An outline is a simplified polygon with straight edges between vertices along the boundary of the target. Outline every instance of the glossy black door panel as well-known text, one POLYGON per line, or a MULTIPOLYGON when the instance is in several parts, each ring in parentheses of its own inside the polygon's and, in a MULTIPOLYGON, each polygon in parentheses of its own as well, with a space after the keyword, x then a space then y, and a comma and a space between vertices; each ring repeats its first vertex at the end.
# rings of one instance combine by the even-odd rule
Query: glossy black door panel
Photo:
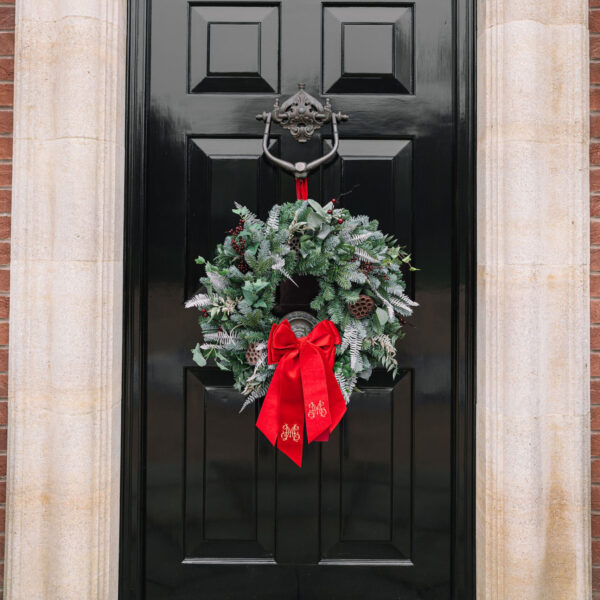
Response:
MULTIPOLYGON (((467 0, 324 2, 317 0, 245 1, 131 0, 127 286, 121 597, 125 599, 214 600, 442 600, 470 598, 470 465, 470 254, 471 243, 469 89, 471 31, 467 0), (341 126, 339 156, 308 179, 309 195, 322 202, 353 188, 343 202, 355 214, 367 214, 411 249, 418 272, 408 275, 408 290, 420 304, 398 347, 399 371, 395 378, 379 369, 353 396, 347 415, 328 443, 305 445, 302 470, 274 450, 254 425, 261 403, 238 415, 241 400, 226 372, 194 366, 190 350, 200 338, 196 312, 183 309, 203 270, 193 258, 209 255, 235 221, 230 209, 237 200, 263 217, 274 203, 294 200, 294 181, 262 157, 262 126, 254 116, 272 107, 275 97, 292 95, 301 81, 313 95, 328 94, 335 108, 351 115, 341 126)), ((291 161, 315 159, 332 146, 327 128, 300 145, 286 132, 273 130, 270 151, 291 161)))
POLYGON ((414 5, 378 6, 353 4, 349 6, 325 5, 323 9, 323 89, 325 93, 394 93, 411 94, 413 89, 414 17, 414 5))

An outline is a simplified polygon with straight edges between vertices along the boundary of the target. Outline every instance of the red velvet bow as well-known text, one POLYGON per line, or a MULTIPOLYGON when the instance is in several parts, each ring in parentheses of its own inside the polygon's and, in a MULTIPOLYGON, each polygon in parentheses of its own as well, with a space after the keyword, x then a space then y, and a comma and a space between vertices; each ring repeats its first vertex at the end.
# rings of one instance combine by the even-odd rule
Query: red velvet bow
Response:
POLYGON ((303 431, 306 422, 307 441, 327 441, 330 433, 334 430, 346 411, 346 404, 333 372, 335 357, 335 346, 341 342, 337 327, 330 320, 323 320, 305 337, 297 338, 286 319, 279 324, 272 326, 268 343, 268 364, 278 363, 256 424, 274 446, 277 442, 277 447, 300 467, 302 463, 303 431))

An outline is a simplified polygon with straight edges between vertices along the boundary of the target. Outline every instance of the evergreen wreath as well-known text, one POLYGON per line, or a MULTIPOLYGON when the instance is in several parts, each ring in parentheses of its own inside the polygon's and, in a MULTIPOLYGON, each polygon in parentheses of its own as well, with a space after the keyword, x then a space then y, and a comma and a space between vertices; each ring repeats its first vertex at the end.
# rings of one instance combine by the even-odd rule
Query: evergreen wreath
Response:
POLYGON ((336 199, 323 206, 313 200, 274 205, 265 223, 244 206, 237 204, 233 212, 240 217, 238 224, 216 248, 216 256, 210 263, 200 256, 195 263, 205 265, 206 275, 200 279, 203 289, 186 303, 186 307, 198 307, 203 339, 192 351, 194 361, 202 368, 211 358, 220 369, 233 372, 234 387, 246 397, 242 410, 267 392, 275 367, 267 363, 267 342, 272 324, 280 321, 272 313, 276 300, 277 286, 285 279, 294 282, 295 275, 312 275, 318 277, 319 291, 310 304, 318 320, 329 319, 338 327, 342 341, 337 348, 334 372, 344 397, 348 401, 359 377, 368 381, 374 367, 380 364, 395 375, 397 370, 396 343, 403 335, 402 328, 416 303, 406 295, 402 266, 415 270, 410 263, 410 255, 391 237, 378 230, 378 222, 365 216, 352 216, 347 209, 336 207, 336 199))

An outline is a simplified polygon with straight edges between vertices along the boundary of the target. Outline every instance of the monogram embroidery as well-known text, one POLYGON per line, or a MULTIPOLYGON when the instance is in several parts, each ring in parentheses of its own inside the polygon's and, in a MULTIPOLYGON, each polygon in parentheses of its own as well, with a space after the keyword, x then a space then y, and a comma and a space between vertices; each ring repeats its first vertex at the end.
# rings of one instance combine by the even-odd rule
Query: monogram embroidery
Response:
POLYGON ((323 418, 327 415, 327 411, 321 399, 316 406, 312 401, 309 405, 308 417, 313 420, 318 415, 323 418))
POLYGON ((288 424, 284 424, 281 431, 280 438, 284 441, 290 439, 294 442, 300 442, 300 429, 298 424, 295 424, 291 427, 288 426, 288 424))

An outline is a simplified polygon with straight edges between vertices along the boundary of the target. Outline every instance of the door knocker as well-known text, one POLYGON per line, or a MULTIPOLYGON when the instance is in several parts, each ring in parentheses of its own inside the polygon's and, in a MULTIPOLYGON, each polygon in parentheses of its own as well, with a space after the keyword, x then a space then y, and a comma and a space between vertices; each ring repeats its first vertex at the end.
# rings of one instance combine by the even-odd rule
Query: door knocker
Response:
POLYGON ((265 121, 265 128, 263 138, 263 150, 266 157, 272 162, 295 176, 298 190, 306 194, 306 179, 309 173, 335 156, 339 145, 338 122, 346 121, 350 117, 340 112, 333 112, 330 102, 327 98, 324 106, 318 100, 306 92, 303 84, 299 84, 299 91, 288 99, 280 106, 277 98, 272 111, 259 114, 255 118, 265 121), (333 147, 329 152, 321 157, 310 162, 300 162, 292 163, 274 156, 268 149, 271 124, 273 121, 285 129, 289 130, 294 139, 300 143, 304 143, 312 138, 315 131, 331 121, 333 140, 333 147))

